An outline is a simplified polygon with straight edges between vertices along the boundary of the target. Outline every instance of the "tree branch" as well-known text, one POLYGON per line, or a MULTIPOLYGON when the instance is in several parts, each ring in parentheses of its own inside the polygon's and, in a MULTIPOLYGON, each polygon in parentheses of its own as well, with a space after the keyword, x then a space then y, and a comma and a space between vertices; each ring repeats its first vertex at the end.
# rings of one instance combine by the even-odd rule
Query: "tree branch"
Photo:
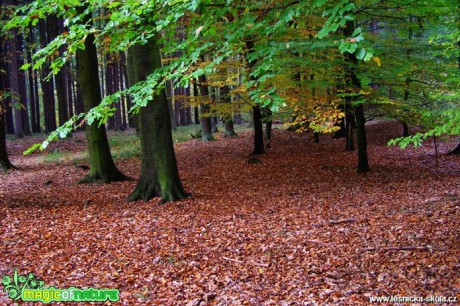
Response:
POLYGON ((356 221, 356 219, 354 218, 347 218, 349 219, 333 220, 328 220, 329 225, 334 225, 346 223, 351 223, 356 221))

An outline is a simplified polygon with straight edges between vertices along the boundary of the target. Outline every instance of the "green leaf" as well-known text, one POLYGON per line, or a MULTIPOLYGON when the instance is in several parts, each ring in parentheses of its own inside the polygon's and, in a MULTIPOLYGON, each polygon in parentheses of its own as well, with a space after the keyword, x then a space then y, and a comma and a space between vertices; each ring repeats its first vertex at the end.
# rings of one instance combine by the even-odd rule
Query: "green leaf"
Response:
POLYGON ((363 60, 367 62, 368 61, 373 57, 373 54, 371 52, 367 52, 363 60))
POLYGON ((360 48, 358 52, 356 53, 356 57, 358 60, 362 60, 366 54, 366 50, 364 48, 360 48))
POLYGON ((121 2, 115 1, 111 3, 108 7, 109 8, 113 8, 117 7, 121 5, 121 2))
POLYGON ((22 70, 26 70, 32 65, 29 63, 25 63, 27 64, 23 64, 20 68, 22 70))

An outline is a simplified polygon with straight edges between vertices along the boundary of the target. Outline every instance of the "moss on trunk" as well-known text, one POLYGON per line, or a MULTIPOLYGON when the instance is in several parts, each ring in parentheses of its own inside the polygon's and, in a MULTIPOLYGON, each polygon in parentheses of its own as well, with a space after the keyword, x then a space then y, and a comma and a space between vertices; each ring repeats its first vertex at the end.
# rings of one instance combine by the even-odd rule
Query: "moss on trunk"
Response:
MULTIPOLYGON (((154 97, 154 101, 149 102, 146 106, 141 108, 139 112, 139 134, 141 142, 141 154, 142 160, 140 180, 132 194, 128 197, 128 201, 133 201, 139 199, 146 201, 154 197, 161 197, 162 204, 163 202, 179 200, 188 196, 183 187, 179 176, 172 138, 168 102, 164 88, 159 94, 154 97)), ((132 46, 128 51, 128 55, 132 64, 133 73, 130 81, 131 85, 143 80, 156 69, 161 67, 161 59, 159 47, 157 43, 158 37, 155 37, 145 44, 132 46)))
MULTIPOLYGON (((97 121, 91 125, 86 125, 86 136, 88 148, 90 167, 90 171, 88 175, 79 181, 82 183, 89 183, 101 180, 106 183, 117 181, 125 180, 129 179, 116 168, 111 155, 108 141, 104 125, 98 126, 97 121)), ((98 72, 97 51, 94 42, 94 35, 88 35, 85 44, 85 50, 77 50, 77 66, 79 79, 85 112, 98 105, 101 100, 100 86, 98 72)), ((90 16, 86 16, 86 21, 90 22, 90 16)), ((82 6, 79 10, 85 10, 82 6)))

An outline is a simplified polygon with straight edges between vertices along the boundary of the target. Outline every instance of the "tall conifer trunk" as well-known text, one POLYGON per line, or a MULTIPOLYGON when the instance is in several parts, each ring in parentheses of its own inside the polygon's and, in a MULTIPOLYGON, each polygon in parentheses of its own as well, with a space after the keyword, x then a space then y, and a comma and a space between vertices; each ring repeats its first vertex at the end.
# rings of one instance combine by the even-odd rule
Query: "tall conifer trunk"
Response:
MULTIPOLYGON (((44 114, 45 132, 50 133, 57 129, 56 119, 55 104, 54 85, 51 77, 48 81, 46 78, 50 73, 51 71, 47 64, 42 67, 40 75, 41 88, 43 93, 43 106, 44 114)), ((39 28, 40 46, 45 47, 49 42, 47 31, 47 20, 40 20, 38 24, 39 28)))
POLYGON ((15 28, 14 33, 15 37, 8 40, 8 54, 9 62, 8 67, 10 83, 10 95, 11 97, 14 116, 14 127, 15 133, 18 138, 21 138, 25 136, 23 129, 21 106, 22 104, 20 93, 19 78, 18 56, 17 44, 15 39, 18 34, 17 30, 15 28))
MULTIPOLYGON (((7 43, 5 39, 0 39, 0 90, 4 92, 5 91, 9 90, 10 86, 9 77, 8 59, 7 52, 8 52, 7 47, 7 43)), ((5 132, 8 134, 14 134, 13 118, 13 114, 11 106, 11 97, 7 96, 3 101, 3 114, 4 118, 3 119, 5 123, 5 132)))
MULTIPOLYGON (((8 101, 0 101, 0 170, 6 171, 9 169, 13 168, 13 166, 9 160, 7 151, 6 146, 6 123, 5 125, 6 112, 4 111, 7 106, 6 105, 8 101)), ((3 67, 4 61, 7 57, 6 58, 6 53, 3 47, 4 40, 0 39, 0 68, 3 67)), ((0 70, 0 92, 6 91, 6 85, 3 81, 3 78, 6 77, 4 71, 0 70)))
MULTIPOLYGON (((59 125, 62 125, 69 119, 67 105, 67 97, 66 99, 67 91, 67 84, 68 83, 64 82, 67 73, 65 64, 58 73, 54 77, 54 82, 57 100, 58 112, 58 117, 59 125)), ((47 19, 47 24, 46 28, 48 37, 48 42, 50 42, 58 36, 60 28, 63 30, 63 20, 56 17, 56 15, 50 15, 47 19)), ((65 52, 64 47, 61 47, 59 51, 61 54, 65 52)))
MULTIPOLYGON (((40 127, 39 104, 38 90, 37 79, 37 75, 32 66, 28 68, 29 95, 30 99, 29 101, 31 117, 31 133, 40 133, 40 127)), ((29 33, 27 37, 27 44, 31 45, 35 43, 34 38, 33 28, 31 25, 29 28, 29 33)), ((32 63, 33 50, 26 50, 27 62, 32 63)))
MULTIPOLYGON (((179 176, 172 138, 168 103, 165 90, 163 88, 159 94, 154 97, 154 101, 150 101, 146 106, 141 108, 139 112, 139 134, 141 142, 141 156, 142 160, 141 169, 141 175, 138 184, 132 194, 128 197, 128 201, 133 201, 139 199, 146 201, 154 197, 161 197, 162 204, 163 202, 179 200, 188 196, 183 187, 179 176)), ((128 51, 129 62, 132 66, 132 79, 130 79, 130 85, 146 79, 146 77, 156 69, 162 67, 161 60, 160 49, 157 43, 158 35, 145 44, 132 46, 128 51)))

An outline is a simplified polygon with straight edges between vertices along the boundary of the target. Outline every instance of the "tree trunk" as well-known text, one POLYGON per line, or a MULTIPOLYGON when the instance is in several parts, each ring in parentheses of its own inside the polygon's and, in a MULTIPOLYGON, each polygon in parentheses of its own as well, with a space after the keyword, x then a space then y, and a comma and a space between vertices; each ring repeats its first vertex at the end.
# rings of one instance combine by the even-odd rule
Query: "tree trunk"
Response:
MULTIPOLYGON (((172 138, 168 102, 164 88, 153 100, 139 110, 139 134, 141 142, 141 155, 142 159, 140 180, 132 194, 128 197, 128 201, 133 201, 139 199, 146 201, 154 197, 161 197, 161 202, 173 201, 182 199, 188 196, 183 187, 179 176, 172 138)), ((160 50, 157 42, 160 37, 156 36, 143 45, 133 45, 128 51, 129 60, 132 64, 133 77, 130 81, 131 85, 143 80, 156 69, 162 68, 160 50)))
POLYGON ((175 114, 175 112, 173 104, 173 84, 171 80, 168 80, 167 79, 165 88, 168 101, 168 107, 170 116, 171 128, 172 130, 176 130, 177 128, 175 114))
MULTIPOLYGON (((32 64, 28 69, 29 94, 30 100, 29 100, 31 119, 31 129, 32 133, 40 133, 40 128, 39 105, 39 101, 38 90, 37 77, 36 73, 33 69, 32 64)), ((27 37, 27 42, 29 46, 35 43, 34 38, 33 27, 29 27, 29 33, 27 37)), ((27 63, 33 64, 32 58, 33 50, 27 50, 27 63)))
MULTIPOLYGON (((99 126, 96 121, 91 125, 86 125, 86 136, 88 147, 90 166, 90 171, 88 175, 79 182, 82 183, 88 183, 102 180, 106 183, 114 181, 119 181, 128 179, 116 168, 111 155, 109 145, 104 124, 99 126)), ((84 109, 85 112, 96 106, 100 103, 101 99, 100 85, 99 81, 98 72, 97 51, 94 42, 94 35, 88 35, 85 42, 85 50, 77 50, 77 67, 79 74, 79 82, 81 86, 84 109)), ((89 22, 90 17, 86 16, 86 22, 89 22)), ((80 8, 82 11, 84 8, 80 8)))
POLYGON ((367 150, 367 141, 365 127, 365 122, 364 109, 363 104, 355 107, 356 132, 356 136, 358 149, 358 172, 368 172, 369 170, 367 150))
POLYGON ((190 124, 194 124, 194 120, 192 120, 192 110, 191 106, 188 106, 186 109, 187 124, 189 125, 190 124))
MULTIPOLYGON (((14 167, 9 160, 7 151, 6 146, 6 139, 5 126, 4 117, 3 113, 0 113, 0 169, 4 171, 14 168, 14 167)), ((0 105, 1 108, 4 105, 0 105)))
MULTIPOLYGON (((214 140, 212 133, 212 126, 210 112, 210 107, 208 103, 203 103, 200 105, 201 115, 201 121, 202 137, 202 141, 209 141, 214 140)), ((202 75, 198 77, 200 93, 201 97, 209 98, 209 90, 207 85, 206 84, 206 75, 202 75)))
MULTIPOLYGON (((356 138, 358 149, 358 165, 357 170, 360 172, 368 172, 369 170, 367 150, 367 141, 366 136, 365 125, 364 108, 362 104, 357 105, 359 106, 354 106, 354 110, 356 126, 356 138)), ((346 83, 347 89, 352 89, 351 93, 356 92, 361 88, 360 82, 356 74, 357 64, 358 66, 358 61, 355 55, 350 53, 345 53, 345 60, 347 65, 346 70, 346 83)), ((344 30, 344 35, 349 37, 354 32, 355 28, 354 21, 347 21, 346 26, 344 30)))
MULTIPOLYGON (((58 73, 54 76, 54 80, 57 100, 58 112, 58 117, 59 125, 62 125, 69 119, 67 105, 67 101, 66 97, 67 93, 67 82, 65 82, 66 75, 67 73, 65 64, 58 73)), ((58 29, 63 27, 63 19, 58 20, 58 18, 54 15, 50 15, 47 19, 47 28, 48 42, 52 41, 57 37, 58 33, 58 29)), ((63 47, 61 47, 60 51, 61 55, 65 51, 63 47)))
POLYGON ((181 94, 181 87, 176 87, 178 88, 174 88, 173 93, 174 106, 175 122, 176 127, 181 125, 181 105, 179 97, 181 94))
MULTIPOLYGON (((118 68, 120 81, 119 79, 120 91, 124 91, 126 87, 126 82, 124 74, 125 59, 124 58, 124 52, 120 52, 119 55, 118 68)), ((120 101, 120 105, 121 107, 120 111, 121 115, 121 129, 123 130, 127 129, 129 124, 127 119, 129 115, 128 111, 129 111, 127 108, 126 97, 122 97, 120 101)))
POLYGON ((265 130, 265 134, 264 136, 266 143, 266 147, 269 148, 271 147, 272 129, 272 121, 270 120, 266 122, 265 130))
POLYGON ((460 142, 459 142, 456 148, 449 153, 453 154, 460 154, 460 142))
MULTIPOLYGON (((135 79, 134 76, 133 65, 131 57, 127 56, 127 53, 125 53, 126 61, 126 75, 127 85, 128 89, 131 81, 135 79)), ((136 132, 139 133, 139 128, 138 119, 139 117, 137 113, 132 115, 129 118, 129 126, 133 128, 135 128, 136 132)), ((128 107, 130 108, 134 106, 132 101, 130 95, 127 96, 128 107)))
MULTIPOLYGON (((0 101, 0 170, 6 171, 14 167, 9 160, 6 147, 6 142, 5 119, 5 114, 4 110, 8 101, 0 101)), ((4 59, 8 58, 5 51, 7 51, 3 48, 3 44, 4 40, 0 39, 0 68, 3 68, 6 63, 4 63, 4 59)), ((6 90, 6 85, 3 81, 6 76, 6 70, 0 69, 0 92, 6 90)))
MULTIPOLYGON (((9 72, 10 84, 10 94, 12 103, 14 118, 14 127, 15 133, 18 138, 21 138, 25 136, 23 129, 22 116, 22 103, 21 99, 24 98, 20 96, 19 79, 18 55, 17 44, 15 40, 9 38, 8 43, 9 48, 8 57, 10 59, 8 67, 9 72)), ((15 38, 18 35, 17 30, 14 30, 14 34, 15 38)))
MULTIPOLYGON (((345 121, 345 127, 346 135, 345 133, 346 143, 346 148, 344 149, 351 151, 355 150, 354 141, 354 128, 356 125, 354 116, 351 110, 347 110, 346 112, 345 121)), ((349 101, 345 103, 351 105, 349 101)), ((348 98, 347 98, 345 99, 350 99, 348 98)))
POLYGON ((346 137, 346 127, 345 118, 341 118, 343 119, 337 124, 339 126, 339 130, 335 131, 333 137, 335 139, 343 138, 346 137))
POLYGON ((225 125, 225 132, 224 137, 233 137, 237 136, 237 135, 234 128, 233 120, 228 118, 226 118, 224 123, 225 125))
POLYGON ((263 137, 264 137, 263 132, 262 117, 261 112, 260 105, 257 105, 253 107, 253 111, 254 139, 254 145, 253 150, 251 154, 252 155, 264 154, 265 153, 263 137))
MULTIPOLYGON (((105 60, 105 67, 104 72, 105 78, 105 82, 101 83, 103 84, 103 88, 105 88, 105 95, 107 96, 114 93, 114 82, 113 78, 114 74, 114 64, 113 57, 110 55, 106 55, 105 60)), ((114 116, 110 116, 112 117, 108 118, 107 125, 107 129, 112 130, 115 128, 115 121, 114 116)), ((116 105, 112 104, 111 106, 112 108, 116 105)))
POLYGON ((272 129, 272 122, 273 124, 272 116, 272 112, 270 108, 266 107, 265 106, 262 110, 263 117, 263 121, 265 121, 265 128, 264 139, 266 142, 266 147, 269 148, 271 147, 272 129))
MULTIPOLYGON (((74 84, 75 94, 75 109, 77 114, 85 112, 84 111, 84 105, 82 93, 81 85, 78 81, 74 84)), ((81 122, 81 120, 77 122, 77 125, 79 130, 83 130, 84 129, 84 125, 81 125, 82 120, 81 122)), ((80 78, 79 75, 78 68, 77 66, 76 78, 77 80, 80 78)))
MULTIPOLYGON (((45 132, 49 133, 53 131, 57 128, 56 121, 55 109, 55 105, 54 86, 52 80, 46 80, 46 77, 50 74, 50 70, 46 65, 42 68, 40 77, 43 96, 44 112, 45 132)), ((48 44, 46 22, 45 20, 39 20, 40 43, 40 47, 44 47, 48 44)))
POLYGON ((21 103, 21 117, 22 129, 25 136, 29 136, 31 135, 29 119, 28 108, 29 101, 27 91, 27 86, 26 75, 25 71, 20 69, 25 63, 25 44, 22 33, 16 36, 16 49, 17 53, 16 60, 17 58, 18 75, 19 95, 21 103))
MULTIPOLYGON (((6 40, 0 39, 0 90, 5 92, 9 90, 10 84, 8 75, 9 75, 7 59, 9 58, 7 55, 8 53, 6 40)), ((11 104, 11 97, 8 96, 4 99, 3 104, 3 111, 6 133, 9 134, 14 134, 13 115, 11 104)))
POLYGON ((320 142, 319 133, 318 132, 314 132, 314 137, 315 143, 319 143, 320 142))
MULTIPOLYGON (((117 110, 116 110, 114 115, 115 131, 119 131, 123 130, 122 116, 122 112, 121 103, 120 99, 117 99, 114 106, 117 110)), ((119 59, 118 55, 114 58, 115 64, 113 68, 113 91, 117 93, 120 89, 120 76, 119 63, 119 59)))
MULTIPOLYGON (((120 53, 121 57, 121 67, 124 83, 123 87, 127 89, 129 80, 128 74, 130 74, 128 67, 128 64, 125 51, 120 53)), ((127 112, 127 116, 128 122, 127 127, 132 128, 136 128, 135 117, 128 112, 132 105, 131 99, 129 95, 126 98, 127 112)))
MULTIPOLYGON (((184 117, 185 125, 188 125, 193 123, 192 120, 191 108, 188 104, 188 106, 183 105, 184 108, 184 117)), ((185 104, 189 103, 191 95, 190 88, 190 86, 189 86, 185 88, 184 89, 184 96, 186 97, 188 97, 184 100, 182 100, 184 105, 184 101, 185 101, 185 104)))
POLYGON ((185 104, 184 103, 184 99, 183 97, 187 96, 186 88, 182 87, 180 87, 180 95, 182 96, 179 100, 179 104, 180 120, 180 124, 181 126, 185 126, 188 125, 187 119, 186 108, 185 104))
MULTIPOLYGON (((233 119, 233 114, 228 114, 224 117, 225 131, 224 136, 227 137, 232 137, 237 136, 237 135, 234 128, 233 119)), ((221 90, 221 98, 224 103, 229 104, 231 103, 230 89, 228 85, 225 85, 221 90)))
POLYGON ((242 118, 241 113, 236 113, 233 118, 234 124, 236 124, 241 125, 242 123, 242 118))
POLYGON ((196 124, 200 124, 199 113, 199 109, 196 105, 194 108, 194 123, 196 124))
POLYGON ((75 113, 74 110, 74 101, 75 101, 74 97, 73 80, 72 75, 70 72, 70 67, 71 69, 70 63, 66 63, 66 72, 67 70, 65 82, 68 84, 66 85, 67 91, 68 111, 69 117, 73 117, 75 113))
MULTIPOLYGON (((254 138, 254 146, 251 155, 264 154, 265 152, 263 137, 264 137, 263 132, 262 118, 260 105, 254 105, 252 111, 253 116, 254 138)), ((254 44, 253 40, 248 39, 246 42, 246 47, 248 54, 252 52, 254 48, 254 44)), ((249 70, 255 66, 256 62, 257 61, 247 62, 249 70)), ((250 78, 253 79, 252 75, 250 78)))
POLYGON ((213 133, 217 133, 219 132, 218 127, 218 118, 214 116, 210 116, 211 120, 211 129, 213 133))
POLYGON ((407 123, 405 122, 400 123, 402 124, 403 130, 403 135, 404 137, 408 137, 410 135, 409 132, 409 128, 407 123))

